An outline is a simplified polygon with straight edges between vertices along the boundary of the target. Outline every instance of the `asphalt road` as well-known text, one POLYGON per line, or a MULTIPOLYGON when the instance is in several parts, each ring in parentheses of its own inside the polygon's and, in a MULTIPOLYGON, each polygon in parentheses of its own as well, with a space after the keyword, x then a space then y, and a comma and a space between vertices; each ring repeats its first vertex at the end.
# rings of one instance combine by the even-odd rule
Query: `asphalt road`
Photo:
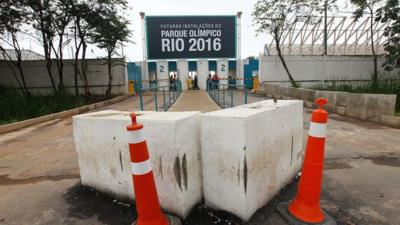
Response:
MULTIPOLYGON (((116 225, 130 225, 136 218, 134 205, 121 202, 90 189, 80 186, 79 169, 72 136, 72 118, 54 120, 0 136, 0 225, 64 224, 91 225, 101 224, 116 225)), ((341 224, 380 225, 400 225, 400 130, 362 121, 349 119, 338 115, 330 115, 328 131, 321 205, 341 224)), ((291 200, 296 191, 297 179, 292 182, 280 194, 267 205, 257 211, 247 224, 262 225, 277 225, 285 223, 275 211, 276 202, 291 200)), ((215 212, 199 204, 183 223, 188 225, 229 224, 243 224, 243 222, 233 216, 223 212, 215 212)), ((128 111, 137 110, 139 106, 137 96, 113 105, 102 108, 128 111)), ((310 110, 304 110, 304 128, 307 135, 310 110)), ((150 97, 145 97, 146 108, 150 110, 152 103, 150 97)), ((248 100, 254 101, 262 98, 248 100)))

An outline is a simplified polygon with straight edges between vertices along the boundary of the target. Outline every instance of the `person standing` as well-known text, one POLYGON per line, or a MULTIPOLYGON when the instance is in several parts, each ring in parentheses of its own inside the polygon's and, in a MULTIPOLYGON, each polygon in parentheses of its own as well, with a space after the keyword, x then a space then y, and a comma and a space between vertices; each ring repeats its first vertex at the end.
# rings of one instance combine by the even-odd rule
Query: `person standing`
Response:
POLYGON ((218 78, 217 74, 214 74, 212 78, 213 88, 218 89, 219 88, 218 85, 218 78))
POLYGON ((209 74, 207 80, 207 90, 212 90, 213 87, 211 86, 213 86, 211 74, 209 74))
POLYGON ((188 89, 191 90, 192 90, 193 85, 193 81, 191 77, 189 76, 187 80, 188 89))
POLYGON ((194 76, 193 85, 193 89, 195 90, 199 90, 200 89, 198 85, 198 79, 197 75, 194 76))

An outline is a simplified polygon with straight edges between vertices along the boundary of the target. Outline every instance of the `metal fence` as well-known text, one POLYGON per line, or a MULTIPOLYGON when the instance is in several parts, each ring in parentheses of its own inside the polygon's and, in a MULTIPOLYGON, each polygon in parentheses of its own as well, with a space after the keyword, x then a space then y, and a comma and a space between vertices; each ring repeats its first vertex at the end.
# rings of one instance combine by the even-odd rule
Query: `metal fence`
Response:
POLYGON ((245 85, 233 84, 221 84, 218 82, 211 81, 207 80, 207 91, 209 95, 216 103, 218 105, 222 108, 227 108, 236 106, 244 104, 247 104, 248 100, 248 90, 245 85))
POLYGON ((158 82, 154 82, 150 84, 148 88, 143 88, 140 84, 137 91, 139 95, 140 103, 140 110, 163 111, 167 111, 175 102, 181 93, 182 91, 182 84, 180 80, 176 80, 175 83, 168 85, 162 86, 158 86, 158 82), (152 107, 145 108, 146 105, 150 105, 152 107), (143 100, 146 99, 146 102, 143 100))

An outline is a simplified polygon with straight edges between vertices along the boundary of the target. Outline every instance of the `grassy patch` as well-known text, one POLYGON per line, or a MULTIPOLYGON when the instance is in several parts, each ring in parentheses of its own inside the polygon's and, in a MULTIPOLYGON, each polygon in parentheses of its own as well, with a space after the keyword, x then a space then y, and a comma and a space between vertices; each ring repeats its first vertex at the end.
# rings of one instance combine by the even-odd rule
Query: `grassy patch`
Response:
POLYGON ((376 85, 373 85, 372 81, 355 82, 351 81, 346 81, 340 80, 327 82, 323 83, 325 84, 312 86, 311 89, 331 91, 341 91, 353 93, 362 93, 385 94, 396 94, 397 96, 396 107, 395 111, 397 116, 400 116, 400 74, 396 75, 381 75, 376 85))
POLYGON ((26 97, 19 92, 18 90, 0 87, 0 125, 6 124, 28 119, 37 117, 70 109, 82 106, 90 103, 100 101, 105 99, 103 97, 99 98, 92 99, 88 99, 81 96, 77 97, 73 95, 69 94, 65 92, 56 93, 51 95, 37 95, 30 97, 26 97))

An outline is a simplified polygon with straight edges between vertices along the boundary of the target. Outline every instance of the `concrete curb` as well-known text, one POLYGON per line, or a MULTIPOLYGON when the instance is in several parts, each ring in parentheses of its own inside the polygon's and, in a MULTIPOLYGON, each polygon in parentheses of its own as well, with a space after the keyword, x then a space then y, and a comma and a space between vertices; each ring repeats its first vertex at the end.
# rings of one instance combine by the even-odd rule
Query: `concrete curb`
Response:
POLYGON ((119 96, 115 98, 87 105, 81 107, 68 110, 39 117, 26 120, 0 126, 0 134, 2 134, 13 131, 17 130, 30 126, 40 123, 45 122, 52 120, 57 119, 68 117, 80 114, 87 111, 95 109, 122 101, 128 98, 130 96, 128 95, 122 95, 124 96, 119 96))
POLYGON ((400 117, 393 116, 396 99, 397 95, 375 94, 349 93, 345 92, 321 91, 299 88, 285 87, 267 84, 264 83, 258 92, 263 93, 267 96, 274 96, 275 98, 288 100, 293 99, 298 99, 303 100, 305 108, 315 108, 316 106, 313 101, 320 96, 328 99, 328 104, 324 108, 329 112, 355 119, 371 122, 394 128, 400 128, 400 117))

